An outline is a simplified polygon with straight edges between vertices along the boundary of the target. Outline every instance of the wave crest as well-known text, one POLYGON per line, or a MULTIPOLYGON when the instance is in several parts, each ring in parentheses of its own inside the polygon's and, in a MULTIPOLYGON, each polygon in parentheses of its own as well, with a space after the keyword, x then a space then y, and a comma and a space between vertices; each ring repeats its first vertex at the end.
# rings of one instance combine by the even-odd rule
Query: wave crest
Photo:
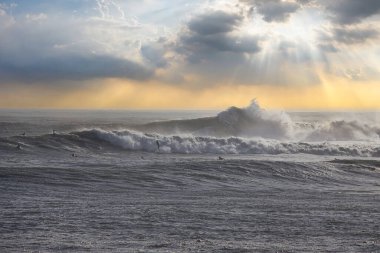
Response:
POLYGON ((221 125, 229 129, 229 133, 233 136, 250 137, 257 137, 277 139, 282 139, 291 138, 293 131, 293 123, 289 116, 285 112, 268 111, 260 107, 256 100, 253 100, 249 106, 245 108, 232 107, 227 110, 222 112, 217 115, 217 118, 221 125))
POLYGON ((364 124, 357 121, 347 121, 341 120, 327 123, 319 126, 308 134, 305 140, 310 141, 359 141, 378 140, 380 135, 380 130, 378 127, 369 125, 364 123, 364 124))
POLYGON ((188 134, 196 136, 229 137, 258 138, 272 139, 286 141, 353 141, 380 140, 380 128, 366 123, 357 121, 335 120, 328 122, 294 122, 286 112, 266 110, 260 107, 256 100, 253 100, 249 106, 244 108, 233 107, 221 112, 215 117, 187 120, 182 120, 161 122, 157 122, 137 127, 135 130, 152 133, 168 135, 179 134, 188 134))
POLYGON ((275 140, 256 139, 233 137, 226 138, 183 136, 169 136, 146 134, 134 131, 107 131, 96 129, 80 132, 75 134, 90 136, 99 140, 108 142, 108 143, 123 149, 133 151, 190 154, 269 154, 273 155, 278 154, 296 154, 300 153, 318 155, 364 156, 368 157, 380 155, 380 148, 374 146, 370 146, 358 143, 345 145, 341 144, 327 142, 319 143, 293 142, 283 142, 275 140), (160 149, 158 150, 156 141, 160 142, 160 149))

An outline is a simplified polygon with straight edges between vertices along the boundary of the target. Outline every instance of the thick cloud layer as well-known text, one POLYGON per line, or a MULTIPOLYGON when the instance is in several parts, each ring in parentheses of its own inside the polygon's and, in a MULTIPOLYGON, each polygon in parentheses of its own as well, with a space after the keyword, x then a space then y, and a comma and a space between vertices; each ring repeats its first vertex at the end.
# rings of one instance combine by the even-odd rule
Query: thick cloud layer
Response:
POLYGON ((362 22, 364 20, 370 17, 375 16, 380 14, 380 1, 374 0, 299 0, 295 1, 285 0, 239 0, 244 3, 248 4, 257 9, 257 12, 262 15, 264 20, 268 22, 283 22, 288 20, 292 14, 293 14, 303 7, 312 6, 319 8, 323 11, 327 11, 328 14, 333 23, 344 25, 348 25, 362 22))
POLYGON ((300 4, 295 2, 278 0, 240 0, 244 3, 248 4, 252 6, 252 8, 256 9, 259 14, 263 16, 263 19, 267 22, 285 22, 290 18, 291 14, 296 12, 300 8, 300 4))
POLYGON ((320 72, 352 78, 359 68, 361 77, 368 70, 367 76, 376 77, 380 59, 375 54, 379 52, 380 0, 240 0, 207 2, 199 0, 190 1, 186 5, 165 1, 125 1, 115 0, 83 1, 59 1, 55 4, 47 0, 15 4, 0 0, 0 85, 12 83, 36 83, 55 86, 54 81, 69 81, 115 78, 144 81, 155 81, 194 87, 205 87, 222 83, 252 85, 304 85, 321 83, 320 72))
POLYGON ((263 15, 263 19, 268 22, 283 22, 289 19, 291 14, 296 12, 300 7, 297 3, 271 0, 269 1, 257 1, 257 8, 259 13, 263 15))
POLYGON ((175 53, 183 59, 184 68, 191 73, 200 76, 201 78, 206 77, 215 81, 230 77, 236 74, 236 68, 239 67, 241 71, 245 72, 241 79, 242 80, 246 78, 246 73, 250 67, 249 59, 261 51, 260 42, 260 37, 253 35, 240 33, 239 30, 244 22, 244 16, 240 15, 235 12, 223 11, 218 10, 205 13, 192 17, 185 27, 178 35, 173 45, 175 53))
MULTIPOLYGON (((109 30, 134 30, 126 26, 126 22, 120 23, 97 19, 81 18, 71 18, 64 20, 50 17, 45 13, 33 14, 26 14, 22 16, 15 17, 10 14, 10 10, 3 7, 0 14, 0 83, 22 82, 27 83, 50 83, 61 80, 82 80, 112 78, 124 78, 138 80, 148 80, 154 76, 154 69, 144 65, 135 58, 114 51, 105 47, 103 40, 108 38, 97 38, 99 32, 103 32, 104 26, 109 30)), ((122 47, 126 50, 131 50, 130 46, 126 45, 122 47)))
POLYGON ((243 17, 236 13, 230 13, 223 11, 214 11, 194 17, 189 23, 188 26, 189 30, 197 34, 204 35, 212 35, 220 33, 227 33, 232 31, 237 28, 242 21, 243 17))
POLYGON ((360 44, 365 42, 371 39, 377 38, 379 34, 377 30, 371 29, 350 29, 336 28, 333 30, 334 38, 337 42, 338 42, 346 44, 360 44))
POLYGON ((76 54, 56 57, 34 59, 33 61, 21 64, 20 62, 12 62, 5 58, 2 58, 0 53, 0 75, 2 80, 10 82, 17 81, 33 83, 46 82, 52 82, 58 80, 85 80, 99 78, 107 78, 114 77, 141 80, 145 80, 150 79, 153 75, 154 72, 139 64, 128 60, 105 55, 89 55, 85 56, 75 55, 76 54))
POLYGON ((334 1, 328 0, 321 0, 321 3, 326 6, 326 8, 332 15, 333 21, 339 24, 345 24, 343 25, 350 24, 359 23, 368 18, 380 14, 380 1, 376 0, 332 0, 334 1))

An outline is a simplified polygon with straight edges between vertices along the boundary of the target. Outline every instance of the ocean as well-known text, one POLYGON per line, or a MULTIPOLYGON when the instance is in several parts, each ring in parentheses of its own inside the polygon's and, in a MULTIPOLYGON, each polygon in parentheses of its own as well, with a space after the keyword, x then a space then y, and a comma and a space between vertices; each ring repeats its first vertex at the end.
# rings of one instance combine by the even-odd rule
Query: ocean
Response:
POLYGON ((232 107, 224 111, 133 111, 111 110, 107 111, 27 110, 0 110, 0 252, 380 252, 380 112, 292 112, 265 110, 254 101, 246 108, 232 107))

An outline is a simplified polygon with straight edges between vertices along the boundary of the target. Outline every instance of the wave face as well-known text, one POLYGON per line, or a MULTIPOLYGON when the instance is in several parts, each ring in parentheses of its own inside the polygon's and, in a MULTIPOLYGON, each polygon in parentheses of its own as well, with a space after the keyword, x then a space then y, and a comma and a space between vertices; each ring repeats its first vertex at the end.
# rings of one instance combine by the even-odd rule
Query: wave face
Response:
POLYGON ((261 108, 257 102, 254 99, 251 104, 245 108, 232 107, 220 113, 215 117, 187 120, 160 122, 152 123, 137 127, 136 130, 137 130, 162 134, 191 134, 195 136, 232 137, 257 137, 275 139, 287 139, 292 136, 293 128, 293 124, 289 116, 285 112, 267 111, 261 108))
POLYGON ((323 155, 365 156, 380 156, 380 148, 375 145, 371 146, 364 143, 346 143, 348 144, 327 142, 319 143, 293 142, 283 142, 275 140, 259 139, 252 139, 235 137, 223 138, 195 136, 168 136, 145 134, 140 132, 130 131, 115 131, 92 130, 76 133, 79 135, 85 135, 106 142, 122 149, 136 151, 171 153, 192 154, 295 154, 302 153, 306 154, 323 155), (159 151, 157 145, 157 140, 160 146, 159 151))
POLYGON ((349 142, 345 143, 339 142, 294 142, 265 139, 234 137, 220 138, 207 136, 175 135, 169 136, 154 134, 149 134, 131 130, 115 131, 109 131, 98 129, 94 129, 53 136, 49 135, 33 137, 13 137, 6 139, 0 139, 0 149, 14 150, 18 142, 23 150, 45 149, 74 151, 81 150, 101 150, 105 151, 118 150, 147 152, 189 154, 268 154, 272 155, 283 154, 305 154, 335 156, 351 156, 374 157, 380 157, 380 146, 366 142, 349 142), (160 144, 158 149, 157 141, 160 144))

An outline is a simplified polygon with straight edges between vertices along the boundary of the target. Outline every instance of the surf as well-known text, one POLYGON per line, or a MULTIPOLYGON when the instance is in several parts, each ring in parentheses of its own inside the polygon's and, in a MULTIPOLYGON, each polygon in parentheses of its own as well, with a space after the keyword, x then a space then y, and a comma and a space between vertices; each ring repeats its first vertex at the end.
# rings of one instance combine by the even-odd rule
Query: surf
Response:
POLYGON ((24 151, 36 149, 66 150, 72 152, 80 150, 127 151, 138 151, 154 153, 203 154, 311 154, 315 155, 376 157, 380 156, 380 128, 375 124, 354 118, 350 120, 336 118, 329 120, 303 122, 295 121, 287 112, 281 111, 266 110, 260 106, 257 100, 253 100, 249 106, 241 108, 231 107, 210 117, 181 120, 160 121, 126 127, 119 127, 115 129, 105 129, 100 127, 88 128, 82 128, 75 131, 35 136, 22 136, 4 137, 0 139, 0 149, 13 151, 19 144, 24 151))

